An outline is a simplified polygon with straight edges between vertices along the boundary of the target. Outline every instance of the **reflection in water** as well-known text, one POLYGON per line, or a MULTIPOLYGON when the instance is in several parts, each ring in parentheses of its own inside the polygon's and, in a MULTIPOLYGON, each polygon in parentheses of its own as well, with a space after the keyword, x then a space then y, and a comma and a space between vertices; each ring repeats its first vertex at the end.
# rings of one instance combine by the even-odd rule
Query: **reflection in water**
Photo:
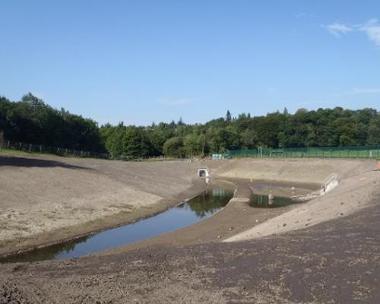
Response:
POLYGON ((8 257, 0 258, 0 263, 26 262, 31 262, 35 261, 48 260, 56 258, 59 254, 70 254, 70 252, 74 251, 76 246, 81 243, 85 242, 91 236, 86 236, 74 240, 49 246, 44 248, 36 249, 21 254, 9 256, 8 257))
POLYGON ((214 188, 204 192, 200 195, 190 200, 186 203, 181 205, 182 208, 189 208, 195 213, 197 217, 202 218, 207 217, 211 215, 220 209, 225 206, 228 201, 232 196, 232 193, 222 188, 214 188), (225 199, 228 198, 228 200, 225 199))
POLYGON ((250 206, 260 208, 275 208, 288 206, 288 205, 300 203, 300 201, 287 197, 275 196, 271 195, 273 194, 266 195, 262 195, 252 193, 250 201, 250 206))
POLYGON ((54 259, 64 259, 78 257, 105 250, 126 245, 135 242, 150 238, 169 231, 188 226, 210 216, 227 204, 233 195, 233 192, 219 187, 215 187, 186 202, 184 202, 175 207, 156 215, 131 224, 107 230, 85 237, 68 242, 35 250, 22 254, 0 259, 0 262, 21 262, 54 259))

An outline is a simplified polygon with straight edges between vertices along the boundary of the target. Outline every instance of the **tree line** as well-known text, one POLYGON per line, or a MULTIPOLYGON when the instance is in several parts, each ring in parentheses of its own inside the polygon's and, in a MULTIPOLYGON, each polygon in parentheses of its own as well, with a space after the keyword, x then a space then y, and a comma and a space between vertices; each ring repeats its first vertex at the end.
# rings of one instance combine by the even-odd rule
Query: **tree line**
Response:
POLYGON ((204 156, 213 153, 222 153, 227 150, 262 147, 275 148, 314 147, 356 146, 380 144, 380 113, 375 109, 367 108, 359 110, 350 110, 339 107, 332 109, 320 109, 311 111, 300 109, 291 115, 286 109, 262 116, 251 117, 250 114, 243 113, 234 118, 228 110, 225 116, 202 124, 186 124, 181 119, 177 122, 152 124, 148 126, 127 126, 122 123, 115 125, 107 124, 100 126, 94 121, 68 112, 63 109, 59 110, 53 108, 38 98, 29 93, 16 103, 0 96, 0 128, 3 132, 6 140, 98 152, 108 152, 113 159, 131 159, 153 157, 164 155, 172 157, 183 157, 204 156))
POLYGON ((90 119, 86 119, 78 115, 74 115, 63 109, 57 110, 48 105, 38 98, 29 93, 22 97, 21 101, 17 102, 12 102, 4 97, 0 97, 0 130, 2 130, 4 138, 9 141, 73 149, 101 152, 105 152, 103 143, 97 123, 90 119))

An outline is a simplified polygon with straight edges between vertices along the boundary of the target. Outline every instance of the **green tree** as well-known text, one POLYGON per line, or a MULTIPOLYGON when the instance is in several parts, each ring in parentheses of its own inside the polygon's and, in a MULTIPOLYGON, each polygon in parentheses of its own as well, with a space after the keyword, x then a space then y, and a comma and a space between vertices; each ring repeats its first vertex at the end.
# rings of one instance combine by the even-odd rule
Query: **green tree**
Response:
POLYGON ((133 159, 143 157, 141 158, 149 157, 151 154, 152 156, 153 146, 149 140, 149 139, 144 130, 144 129, 132 126, 126 128, 125 135, 123 139, 123 155, 127 158, 133 159))
POLYGON ((193 156, 202 154, 202 138, 200 138, 200 136, 194 133, 185 135, 183 143, 185 154, 186 152, 186 156, 192 157, 193 156))
POLYGON ((283 112, 269 113, 265 116, 252 117, 247 113, 242 113, 233 119, 228 109, 226 116, 211 120, 203 124, 185 124, 181 119, 177 122, 153 124, 147 127, 125 126, 121 123, 113 126, 109 124, 99 127, 95 121, 69 112, 63 109, 59 110, 53 108, 29 92, 17 103, 0 96, 0 131, 3 131, 5 139, 10 141, 90 151, 109 152, 113 158, 128 159, 151 157, 165 154, 175 157, 202 155, 229 150, 262 146, 271 148, 362 145, 371 144, 380 144, 380 114, 376 109, 349 110, 338 107, 331 109, 318 109, 314 111, 300 109, 294 114, 289 114, 285 107, 283 112))
POLYGON ((177 157, 181 158, 185 156, 185 154, 183 142, 183 138, 181 137, 172 137, 165 142, 163 148, 164 154, 168 156, 177 157))
POLYGON ((229 110, 227 110, 226 117, 226 122, 229 122, 227 123, 231 122, 232 118, 231 114, 229 110))
POLYGON ((111 155, 111 157, 115 159, 124 158, 124 146, 123 144, 125 140, 126 132, 126 127, 122 124, 124 123, 118 123, 120 124, 115 127, 110 126, 112 125, 107 125, 103 127, 102 126, 101 133, 104 139, 106 149, 111 155))
POLYGON ((368 131, 368 144, 375 144, 379 145, 380 143, 380 115, 378 115, 370 121, 368 131))
POLYGON ((243 148, 247 148, 251 149, 257 147, 257 143, 258 141, 256 131, 251 129, 245 129, 241 134, 241 145, 243 148))

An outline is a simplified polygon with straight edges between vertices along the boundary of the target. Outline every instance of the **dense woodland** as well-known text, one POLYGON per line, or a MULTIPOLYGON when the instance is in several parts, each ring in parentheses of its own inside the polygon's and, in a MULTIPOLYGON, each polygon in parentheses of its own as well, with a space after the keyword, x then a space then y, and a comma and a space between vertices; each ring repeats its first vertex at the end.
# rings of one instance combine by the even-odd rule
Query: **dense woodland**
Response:
POLYGON ((0 132, 3 131, 5 139, 14 142, 18 142, 97 152, 108 152, 112 158, 123 159, 145 158, 164 155, 175 157, 181 157, 202 156, 223 151, 246 148, 267 147, 273 148, 306 147, 347 146, 380 144, 380 112, 374 109, 348 110, 338 107, 331 109, 319 109, 315 111, 300 109, 294 114, 289 114, 286 108, 281 112, 270 113, 265 116, 252 117, 248 114, 243 113, 234 118, 228 110, 225 117, 212 120, 204 124, 186 124, 181 119, 177 122, 153 124, 149 126, 127 126, 122 123, 115 126, 108 124, 99 127, 95 121, 68 112, 63 109, 59 110, 53 108, 38 98, 29 93, 23 97, 21 101, 13 102, 0 96, 0 132))

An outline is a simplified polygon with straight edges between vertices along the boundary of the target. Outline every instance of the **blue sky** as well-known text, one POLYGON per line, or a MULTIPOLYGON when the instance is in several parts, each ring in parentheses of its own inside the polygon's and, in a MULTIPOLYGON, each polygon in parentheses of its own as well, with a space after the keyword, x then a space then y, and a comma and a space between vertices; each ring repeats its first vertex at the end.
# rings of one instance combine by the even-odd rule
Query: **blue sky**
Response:
POLYGON ((226 1, 190 0, 186 1, 70 0, 61 1, 41 0, 0 0, 0 94, 16 101, 29 91, 42 98, 52 106, 90 117, 101 123, 107 122, 145 125, 153 122, 177 120, 182 117, 185 122, 202 122, 225 115, 227 108, 235 115, 242 112, 261 115, 287 107, 291 113, 301 107, 309 109, 340 106, 354 109, 366 107, 380 108, 380 2, 376 0, 264 1, 226 1))

